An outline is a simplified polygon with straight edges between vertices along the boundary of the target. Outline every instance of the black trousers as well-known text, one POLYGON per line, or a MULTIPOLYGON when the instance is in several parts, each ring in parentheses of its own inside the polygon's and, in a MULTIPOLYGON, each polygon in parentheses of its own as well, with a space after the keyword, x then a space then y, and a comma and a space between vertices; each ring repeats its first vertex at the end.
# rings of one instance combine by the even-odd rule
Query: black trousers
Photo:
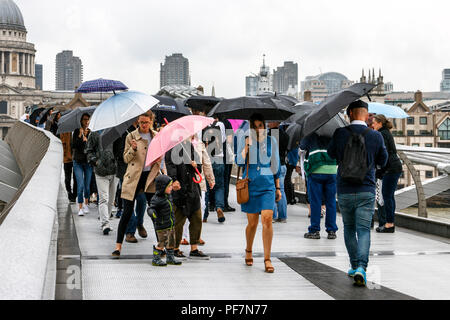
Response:
POLYGON ((231 176, 232 166, 232 164, 225 164, 224 183, 224 203, 225 207, 229 207, 228 199, 229 193, 229 188, 231 176))
MULTIPOLYGON (((136 188, 134 197, 133 201, 123 199, 123 212, 121 216, 118 228, 117 237, 117 243, 123 243, 123 242, 128 225, 129 222, 133 213, 134 208, 135 204, 136 196, 143 192, 143 189, 145 189, 145 185, 149 174, 149 172, 142 172, 140 179, 136 188)), ((149 207, 152 198, 154 194, 146 193, 145 194, 149 207)))
POLYGON ((75 173, 73 169, 73 162, 69 162, 71 163, 64 163, 65 184, 65 187, 69 197, 70 197, 77 194, 77 184, 75 176, 75 173), (73 187, 72 189, 71 182, 73 178, 73 187))
POLYGON ((287 171, 284 183, 285 192, 287 200, 287 203, 290 204, 295 200, 295 192, 294 185, 292 182, 292 174, 296 167, 289 164, 287 164, 287 171))

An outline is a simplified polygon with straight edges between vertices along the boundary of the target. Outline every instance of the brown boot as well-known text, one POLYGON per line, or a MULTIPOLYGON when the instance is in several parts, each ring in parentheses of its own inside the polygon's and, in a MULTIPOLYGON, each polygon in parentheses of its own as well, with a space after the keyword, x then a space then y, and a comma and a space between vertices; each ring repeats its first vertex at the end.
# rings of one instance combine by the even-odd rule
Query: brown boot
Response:
POLYGON ((136 243, 139 241, 135 238, 134 234, 129 233, 129 234, 126 235, 126 237, 125 241, 129 243, 136 243))
POLYGON ((225 218, 223 212, 224 211, 220 208, 218 208, 217 211, 218 222, 221 223, 225 222, 225 218))
POLYGON ((146 229, 145 230, 144 226, 137 226, 139 236, 142 238, 147 238, 148 235, 146 229))

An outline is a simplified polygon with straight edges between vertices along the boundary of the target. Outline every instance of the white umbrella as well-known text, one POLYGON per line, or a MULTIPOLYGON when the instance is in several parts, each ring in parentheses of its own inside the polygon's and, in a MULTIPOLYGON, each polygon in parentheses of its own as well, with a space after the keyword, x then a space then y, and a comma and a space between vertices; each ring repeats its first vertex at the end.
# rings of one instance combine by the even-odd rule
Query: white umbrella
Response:
POLYGON ((159 103, 159 101, 153 97, 137 91, 128 91, 113 96, 108 99, 98 106, 91 118, 89 128, 93 131, 97 131, 117 126, 146 112, 159 103))

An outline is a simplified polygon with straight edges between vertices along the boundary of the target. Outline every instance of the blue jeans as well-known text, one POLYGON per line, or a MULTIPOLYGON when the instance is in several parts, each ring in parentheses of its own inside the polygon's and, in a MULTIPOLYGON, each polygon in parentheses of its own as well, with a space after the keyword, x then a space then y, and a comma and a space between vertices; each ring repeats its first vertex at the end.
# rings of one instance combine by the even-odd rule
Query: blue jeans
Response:
POLYGON ((336 224, 336 175, 330 174, 312 174, 308 176, 308 181, 307 185, 308 189, 308 194, 311 211, 311 225, 308 230, 312 233, 320 231, 322 199, 325 203, 326 209, 325 227, 327 232, 335 232, 339 229, 336 224))
POLYGON ((395 219, 395 215, 396 205, 394 196, 401 173, 388 173, 383 177, 382 184, 382 192, 384 203, 384 209, 387 223, 394 223, 395 219))
POLYGON ((375 194, 368 192, 363 193, 349 194, 339 194, 338 199, 339 207, 343 218, 344 228, 344 238, 346 247, 349 255, 351 266, 354 270, 361 266, 365 271, 368 265, 371 240, 371 223, 375 207, 375 194))
POLYGON ((90 187, 92 175, 93 171, 91 165, 84 163, 78 163, 75 161, 73 161, 73 165, 76 179, 77 183, 77 200, 79 204, 84 203, 83 198, 83 191, 84 193, 84 199, 89 199, 90 195, 90 187))
POLYGON ((146 210, 147 202, 146 198, 145 193, 140 193, 140 194, 136 196, 136 202, 135 209, 132 214, 127 226, 126 234, 135 234, 138 225, 139 226, 143 226, 145 210, 146 210))
POLYGON ((282 196, 282 199, 278 202, 276 204, 274 210, 273 219, 276 219, 278 215, 278 219, 287 219, 287 200, 285 191, 284 186, 284 182, 287 170, 286 166, 282 164, 281 169, 281 171, 279 179, 280 183, 280 187, 282 196))
POLYGON ((206 183, 207 189, 205 196, 205 211, 202 219, 207 219, 209 215, 209 196, 211 191, 213 191, 216 209, 221 208, 223 211, 225 207, 225 200, 224 196, 225 192, 225 164, 217 164, 213 162, 212 166, 215 179, 215 187, 211 190, 208 183, 206 183))

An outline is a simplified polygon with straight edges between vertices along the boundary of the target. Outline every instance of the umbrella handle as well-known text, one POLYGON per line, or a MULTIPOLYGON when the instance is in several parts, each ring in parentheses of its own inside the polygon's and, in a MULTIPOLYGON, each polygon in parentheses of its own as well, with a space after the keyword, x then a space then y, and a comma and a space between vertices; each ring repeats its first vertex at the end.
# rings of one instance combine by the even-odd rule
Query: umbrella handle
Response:
POLYGON ((193 177, 193 181, 198 184, 199 184, 201 183, 203 179, 201 174, 200 173, 196 167, 195 170, 199 176, 201 178, 198 180, 197 181, 195 177, 193 177))
POLYGON ((168 121, 165 117, 164 120, 167 126, 169 123, 168 121))

